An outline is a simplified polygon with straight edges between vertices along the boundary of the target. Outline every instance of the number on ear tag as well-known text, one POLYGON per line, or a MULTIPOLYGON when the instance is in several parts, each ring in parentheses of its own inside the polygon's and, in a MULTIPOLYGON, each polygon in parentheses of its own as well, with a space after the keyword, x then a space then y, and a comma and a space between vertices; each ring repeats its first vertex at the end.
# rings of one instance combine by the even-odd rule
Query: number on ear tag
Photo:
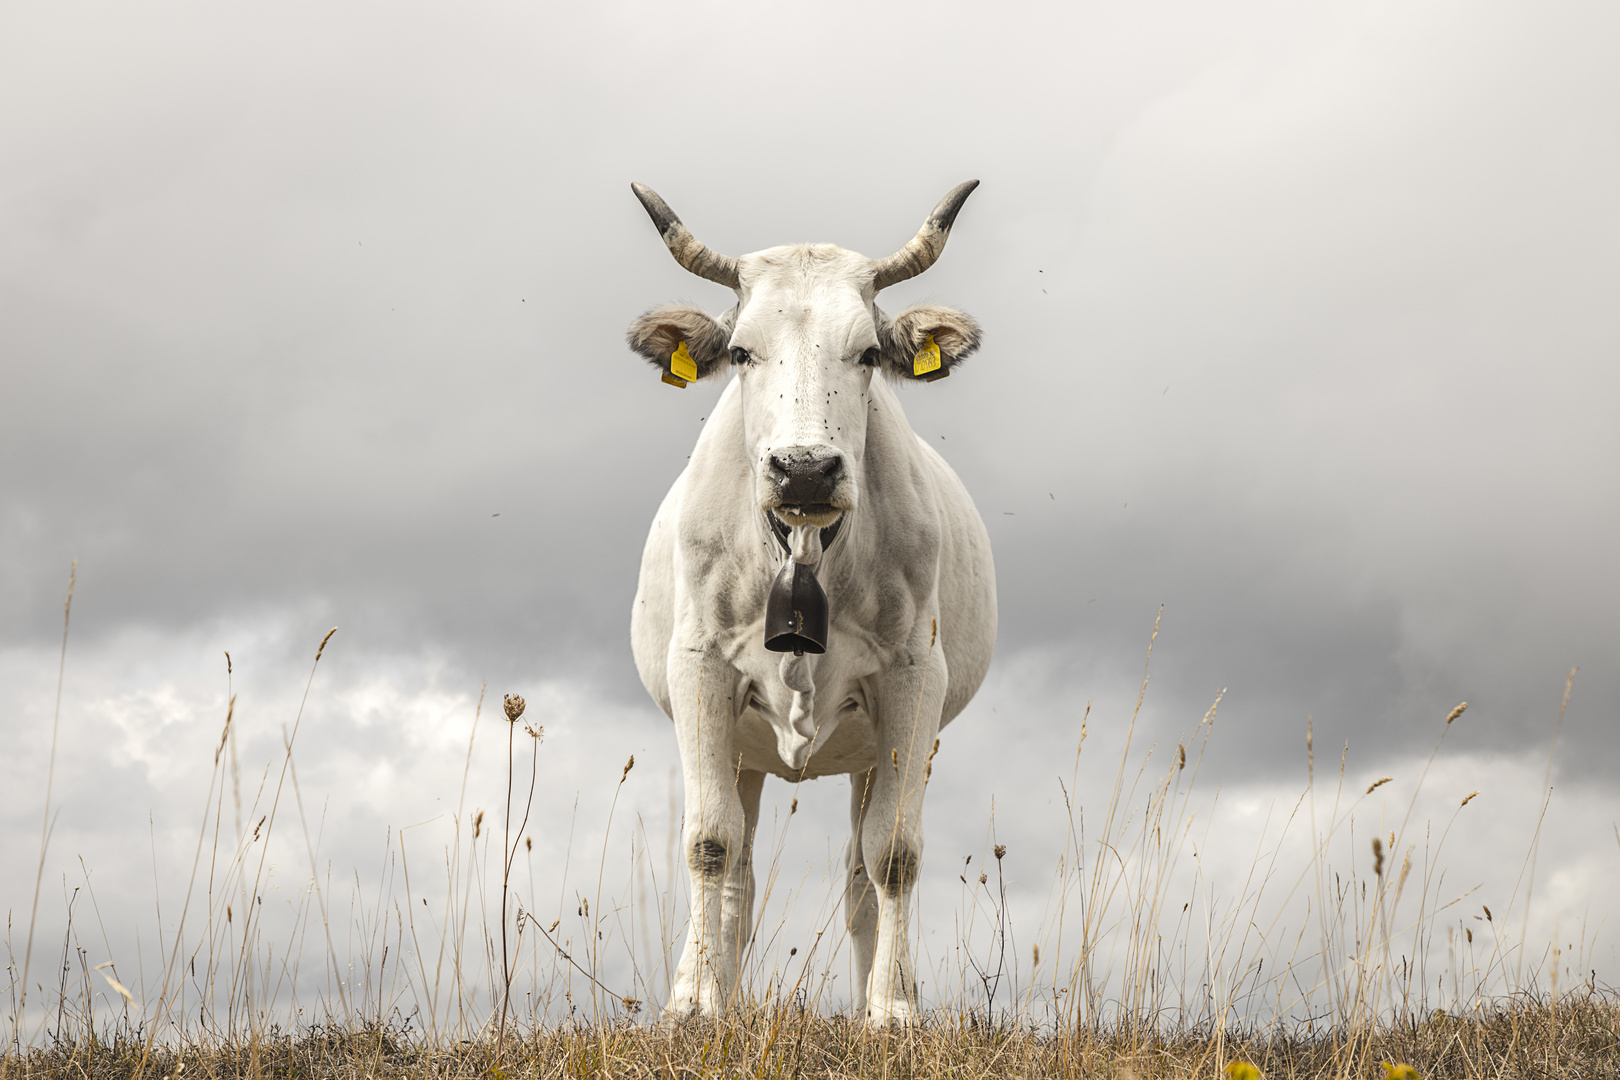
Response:
POLYGON ((932 335, 928 335, 922 349, 915 355, 913 363, 913 374, 917 377, 921 377, 942 368, 942 359, 940 350, 932 335))
POLYGON ((672 354, 670 361, 670 374, 687 382, 696 381, 698 374, 697 367, 687 347, 687 342, 682 340, 672 354))

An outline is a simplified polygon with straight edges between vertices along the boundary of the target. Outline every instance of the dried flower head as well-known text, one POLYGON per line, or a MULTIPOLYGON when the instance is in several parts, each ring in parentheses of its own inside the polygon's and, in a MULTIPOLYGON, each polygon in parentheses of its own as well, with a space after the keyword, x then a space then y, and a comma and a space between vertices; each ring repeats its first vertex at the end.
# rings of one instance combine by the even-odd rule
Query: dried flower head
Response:
POLYGON ((1184 770, 1186 763, 1186 751, 1184 745, 1178 743, 1178 772, 1184 770))
MULTIPOLYGON (((1452 709, 1446 718, 1446 724, 1449 725, 1465 711, 1468 707, 1468 703, 1465 701, 1460 703, 1452 709)), ((1402 1066, 1408 1069, 1409 1066, 1402 1066)))
POLYGON ((543 725, 537 724, 533 725, 525 724, 525 730, 528 735, 536 740, 541 740, 545 733, 543 725))
POLYGON ((993 849, 993 853, 996 859, 999 861, 1003 858, 1006 852, 1006 848, 1005 845, 995 845, 993 849))
POLYGON ((626 764, 622 770, 620 783, 622 784, 627 777, 630 771, 634 768, 635 763, 635 759, 632 753, 629 757, 626 764))
POLYGON ((1383 872, 1384 859, 1383 844, 1380 838, 1374 837, 1372 841, 1372 848, 1375 860, 1375 875, 1381 877, 1383 872))
POLYGON ((1482 904, 1482 907, 1484 914, 1486 922, 1493 922, 1492 914, 1488 906, 1482 904))
POLYGON ((477 811, 473 822, 475 831, 474 834, 474 840, 478 837, 481 831, 481 824, 484 818, 484 811, 477 811))
POLYGON ((525 851, 532 851, 532 837, 525 837, 525 851))
POLYGON ((1366 794, 1370 794, 1379 787, 1387 783, 1392 781, 1393 777, 1389 776, 1385 776, 1372 783, 1366 790, 1366 794))
POLYGON ((514 723, 523 715, 526 705, 522 696, 509 694, 504 697, 504 711, 509 722, 514 723))
POLYGON ((1476 790, 1469 794, 1461 801, 1460 806, 1465 806, 1482 792, 1476 790))
POLYGON ((331 637, 336 633, 338 628, 334 625, 326 634, 323 638, 317 650, 316 661, 318 663, 325 648, 331 637))
POLYGON ((978 878, 979 884, 984 885, 987 883, 987 874, 982 872, 981 873, 978 878))

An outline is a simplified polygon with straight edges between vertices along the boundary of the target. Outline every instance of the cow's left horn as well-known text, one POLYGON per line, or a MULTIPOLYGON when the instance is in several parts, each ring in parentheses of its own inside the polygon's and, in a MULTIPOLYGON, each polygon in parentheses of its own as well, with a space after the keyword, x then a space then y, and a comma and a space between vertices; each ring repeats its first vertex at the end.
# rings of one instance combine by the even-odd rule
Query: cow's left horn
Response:
POLYGON ((885 258, 875 261, 874 290, 880 290, 920 274, 933 265, 943 251, 954 220, 967 198, 978 185, 979 180, 970 180, 958 185, 944 196, 929 215, 914 238, 897 252, 885 258))
POLYGON ((701 277, 734 289, 739 287, 739 277, 736 259, 713 251, 697 239, 659 195, 644 184, 632 182, 632 190, 647 211, 673 256, 684 268, 701 277))

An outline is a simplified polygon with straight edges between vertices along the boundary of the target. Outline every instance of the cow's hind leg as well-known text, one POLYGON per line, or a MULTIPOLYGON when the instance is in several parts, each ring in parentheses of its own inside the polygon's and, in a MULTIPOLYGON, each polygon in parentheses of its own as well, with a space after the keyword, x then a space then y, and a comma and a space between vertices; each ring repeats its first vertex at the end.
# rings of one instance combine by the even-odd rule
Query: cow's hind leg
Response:
POLYGON ((763 772, 740 770, 737 775, 736 786, 744 816, 744 834, 741 852, 727 872, 721 888, 721 909, 720 935, 722 983, 728 990, 728 997, 735 997, 741 963, 751 940, 754 910, 755 878, 752 866, 752 847, 757 825, 762 787, 765 776, 763 772))
POLYGON ((851 834, 847 852, 846 923, 852 944, 854 960, 853 1005, 856 1016, 864 1016, 867 1008, 867 989, 874 957, 878 923, 878 905, 876 895, 862 855, 862 829, 873 781, 873 771, 851 775, 851 834))

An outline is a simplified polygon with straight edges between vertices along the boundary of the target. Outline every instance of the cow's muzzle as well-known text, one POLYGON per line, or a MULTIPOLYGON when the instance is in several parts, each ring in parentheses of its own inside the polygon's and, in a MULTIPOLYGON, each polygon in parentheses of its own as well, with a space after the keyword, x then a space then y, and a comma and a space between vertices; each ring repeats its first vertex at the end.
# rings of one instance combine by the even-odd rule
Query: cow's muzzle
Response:
POLYGON ((825 527, 850 507, 844 495, 848 479, 844 456, 836 450, 820 447, 788 447, 774 450, 768 458, 768 474, 771 485, 770 509, 790 526, 811 525, 825 527))

